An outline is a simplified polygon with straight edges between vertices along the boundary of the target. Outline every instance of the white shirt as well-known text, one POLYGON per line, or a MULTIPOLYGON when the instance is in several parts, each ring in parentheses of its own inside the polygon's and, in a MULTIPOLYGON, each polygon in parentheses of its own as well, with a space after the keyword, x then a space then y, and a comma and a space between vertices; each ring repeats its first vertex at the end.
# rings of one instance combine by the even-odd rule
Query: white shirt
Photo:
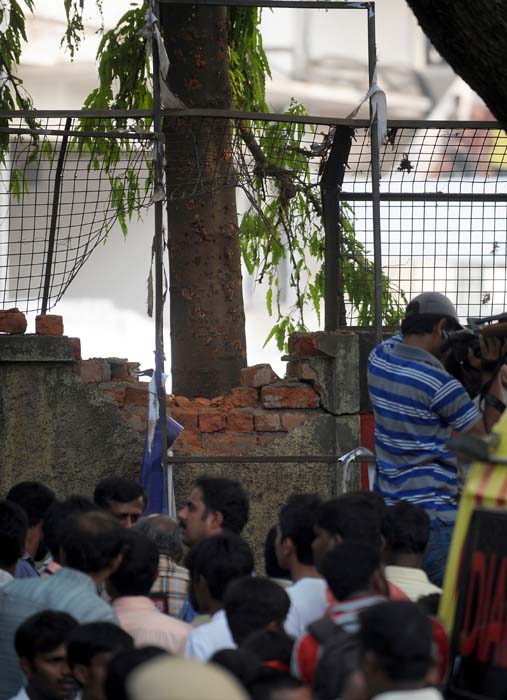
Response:
POLYGON ((30 700, 29 697, 26 692, 26 690, 23 686, 16 695, 11 698, 11 700, 30 700))
POLYGON ((443 700, 443 696, 436 688, 430 687, 406 690, 389 691, 376 695, 373 700, 443 700))
POLYGON ((329 604, 326 595, 327 585, 323 578, 316 578, 308 577, 300 580, 285 589, 291 600, 291 606, 284 625, 286 632, 293 637, 297 638, 306 633, 307 626, 323 616, 329 604))
POLYGON ((388 582, 392 583, 400 589, 411 600, 415 602, 420 598, 435 593, 439 594, 442 593, 442 589, 432 584, 424 570, 416 568, 391 565, 385 566, 385 575, 388 582))
POLYGON ((228 626, 225 611, 222 609, 212 615, 211 620, 192 630, 188 639, 185 651, 185 656, 203 662, 207 662, 214 653, 223 649, 234 649, 236 646, 228 626))
POLYGON ((6 571, 2 569, 0 569, 0 587, 8 583, 13 580, 14 577, 11 574, 6 571))

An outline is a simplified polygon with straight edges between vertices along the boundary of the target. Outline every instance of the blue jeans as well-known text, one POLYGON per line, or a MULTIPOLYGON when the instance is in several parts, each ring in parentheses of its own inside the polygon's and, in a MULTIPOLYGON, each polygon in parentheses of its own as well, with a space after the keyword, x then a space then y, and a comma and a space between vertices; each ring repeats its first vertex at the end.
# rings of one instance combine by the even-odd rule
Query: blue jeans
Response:
POLYGON ((429 542, 423 563, 423 567, 432 583, 442 588, 447 559, 452 537, 454 527, 454 523, 448 523, 443 521, 439 521, 431 525, 429 542))

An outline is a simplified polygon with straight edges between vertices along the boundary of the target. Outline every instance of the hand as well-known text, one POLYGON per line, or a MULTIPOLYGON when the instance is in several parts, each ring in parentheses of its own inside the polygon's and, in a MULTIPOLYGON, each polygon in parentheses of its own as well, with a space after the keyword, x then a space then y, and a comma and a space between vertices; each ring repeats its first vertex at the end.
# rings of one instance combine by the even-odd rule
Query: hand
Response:
POLYGON ((486 338, 481 333, 480 340, 481 364, 481 375, 483 381, 495 377, 498 373, 498 368, 494 369, 487 365, 499 363, 504 356, 506 351, 506 343, 505 338, 501 338, 493 336, 486 338))

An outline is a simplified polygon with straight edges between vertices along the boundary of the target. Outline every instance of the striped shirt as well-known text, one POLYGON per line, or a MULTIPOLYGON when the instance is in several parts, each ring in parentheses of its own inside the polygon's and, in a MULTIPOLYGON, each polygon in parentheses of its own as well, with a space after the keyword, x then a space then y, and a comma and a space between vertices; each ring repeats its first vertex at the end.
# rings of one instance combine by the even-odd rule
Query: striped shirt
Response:
POLYGON ((400 500, 408 500, 426 510, 432 521, 454 522, 456 517, 458 489, 455 457, 446 447, 452 430, 467 431, 480 419, 480 412, 470 399, 463 386, 446 371, 438 359, 425 350, 405 344, 401 336, 397 335, 376 347, 370 354, 368 365, 368 386, 375 419, 375 442, 377 461, 375 489, 383 495, 389 506, 400 500))

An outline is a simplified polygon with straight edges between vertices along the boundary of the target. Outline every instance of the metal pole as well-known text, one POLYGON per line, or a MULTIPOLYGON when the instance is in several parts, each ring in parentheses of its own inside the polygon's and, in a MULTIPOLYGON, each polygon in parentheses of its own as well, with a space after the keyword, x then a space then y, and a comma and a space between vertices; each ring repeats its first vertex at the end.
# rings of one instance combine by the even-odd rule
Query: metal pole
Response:
MULTIPOLYGON (((154 206, 155 229, 154 236, 155 260, 155 346, 156 350, 155 379, 158 400, 161 440, 161 456, 164 479, 165 497, 168 498, 167 443, 166 393, 163 380, 164 368, 163 314, 164 308, 164 286, 163 263, 164 243, 163 220, 163 200, 160 196, 156 196, 154 206)), ((164 157, 162 128, 160 84, 160 62, 157 42, 154 34, 152 34, 153 76, 153 130, 156 137, 156 155, 154 164, 155 172, 155 193, 159 192, 164 183, 164 157)), ((159 15, 159 5, 158 0, 151 0, 151 10, 158 21, 159 15)))
MULTIPOLYGON (((377 120, 375 116, 371 124, 371 166, 372 188, 372 207, 374 250, 374 288, 375 296, 374 300, 375 318, 374 323, 375 341, 378 345, 382 339, 382 259, 381 236, 380 199, 380 146, 378 138, 377 120)), ((368 9, 368 48, 369 80, 371 85, 374 79, 377 61, 375 22, 375 3, 370 1, 368 9)), ((370 99, 370 119, 372 116, 372 105, 370 99)))
MULTIPOLYGON (((52 206, 49 236, 42 301, 41 313, 46 314, 49 301, 50 286, 55 244, 57 224, 58 220, 60 195, 61 191, 62 176, 65 159, 69 136, 67 132, 62 139, 56 170, 52 206)), ((68 117, 65 124, 65 132, 69 131, 72 123, 72 118, 68 117)))

